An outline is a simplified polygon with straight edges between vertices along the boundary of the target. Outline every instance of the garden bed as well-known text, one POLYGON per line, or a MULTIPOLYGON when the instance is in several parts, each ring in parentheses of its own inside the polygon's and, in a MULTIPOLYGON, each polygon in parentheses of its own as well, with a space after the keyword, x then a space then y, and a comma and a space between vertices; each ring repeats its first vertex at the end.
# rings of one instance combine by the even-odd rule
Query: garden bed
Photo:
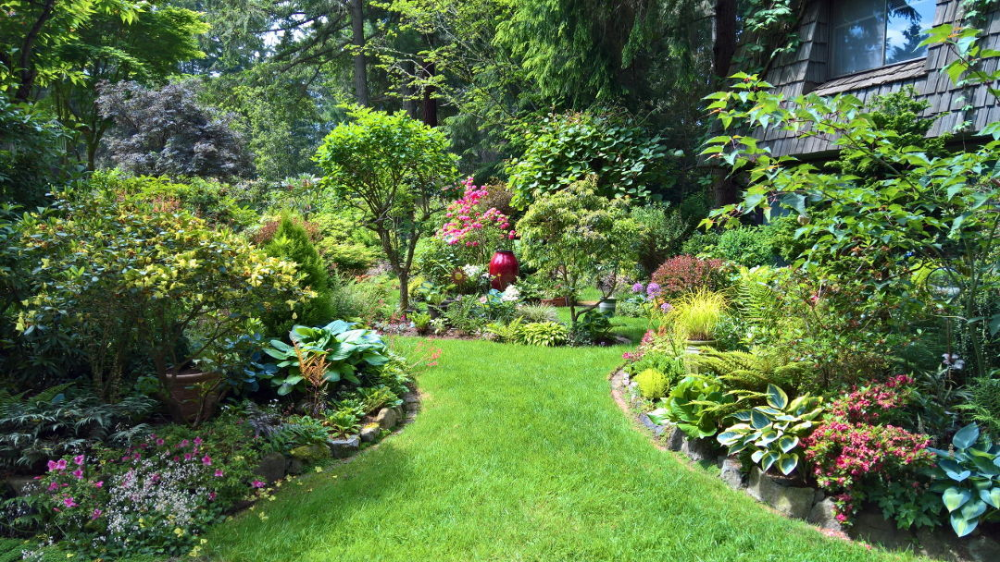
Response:
POLYGON ((715 439, 691 439, 674 425, 654 423, 643 408, 644 403, 638 393, 637 385, 624 370, 618 369, 609 376, 612 397, 626 415, 651 436, 655 445, 662 450, 676 452, 704 468, 718 468, 720 480, 735 491, 745 493, 781 515, 806 521, 827 535, 874 544, 888 549, 909 550, 930 558, 952 562, 995 562, 1000 559, 1000 533, 997 525, 985 525, 982 530, 965 539, 959 539, 947 529, 899 530, 892 521, 887 521, 878 510, 867 509, 858 514, 853 524, 846 529, 837 519, 834 504, 822 491, 797 479, 762 473, 756 465, 747 471, 737 459, 721 451, 715 439))

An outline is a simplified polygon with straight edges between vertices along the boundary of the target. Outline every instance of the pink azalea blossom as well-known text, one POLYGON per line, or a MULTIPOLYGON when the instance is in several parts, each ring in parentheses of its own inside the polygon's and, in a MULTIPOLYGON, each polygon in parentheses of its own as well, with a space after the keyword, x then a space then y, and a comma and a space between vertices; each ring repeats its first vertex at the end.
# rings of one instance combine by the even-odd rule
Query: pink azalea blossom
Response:
POLYGON ((207 466, 211 466, 212 462, 211 458, 209 455, 205 455, 202 459, 202 463, 207 466))
POLYGON ((91 516, 91 520, 95 520, 99 518, 103 512, 101 511, 103 510, 97 509, 95 508, 92 512, 91 516))
POLYGON ((73 508, 78 506, 78 505, 74 500, 72 497, 66 496, 68 497, 64 498, 63 503, 67 508, 73 508))
POLYGON ((214 474, 215 477, 223 477, 224 475, 224 473, 222 469, 217 469, 214 474))
POLYGON ((83 455, 78 455, 74 457, 73 462, 77 465, 83 465, 85 461, 85 456, 83 455))
POLYGON ((263 488, 265 484, 262 481, 258 480, 254 480, 252 483, 252 487, 257 488, 263 488))
POLYGON ((81 469, 77 469, 72 472, 72 475, 77 479, 83 479, 84 474, 82 470, 81 469))

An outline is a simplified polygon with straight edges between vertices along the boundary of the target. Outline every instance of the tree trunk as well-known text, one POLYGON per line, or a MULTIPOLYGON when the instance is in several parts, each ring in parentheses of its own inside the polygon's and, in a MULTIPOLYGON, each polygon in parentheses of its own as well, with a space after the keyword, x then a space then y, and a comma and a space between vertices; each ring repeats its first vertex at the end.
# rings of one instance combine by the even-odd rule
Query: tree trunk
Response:
MULTIPOLYGON (((422 113, 422 121, 427 125, 433 127, 437 127, 438 123, 437 106, 437 100, 433 95, 436 89, 432 84, 425 84, 423 88, 422 113)), ((421 63, 421 72, 424 80, 430 80, 435 74, 435 66, 433 62, 427 62, 425 61, 421 63)))
POLYGON ((366 58, 364 52, 365 42, 364 30, 363 0, 351 0, 350 4, 352 28, 352 43, 355 50, 354 57, 354 84, 357 103, 363 106, 369 106, 369 96, 367 78, 366 58))
POLYGON ((405 316, 406 313, 409 307, 409 291, 408 287, 409 277, 409 268, 399 268, 397 275, 400 285, 400 298, 399 311, 405 316))
POLYGON ((737 11, 736 0, 715 0, 715 15, 713 29, 713 72, 722 82, 729 76, 731 63, 736 51, 737 39, 737 11))

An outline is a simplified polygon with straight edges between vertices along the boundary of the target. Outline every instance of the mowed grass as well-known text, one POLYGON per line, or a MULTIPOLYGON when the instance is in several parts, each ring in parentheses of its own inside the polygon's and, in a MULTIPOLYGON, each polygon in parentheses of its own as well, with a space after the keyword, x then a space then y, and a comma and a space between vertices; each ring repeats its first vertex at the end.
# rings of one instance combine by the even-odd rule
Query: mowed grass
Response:
MULTIPOLYGON (((419 376, 424 408, 411 426, 351 460, 281 487, 277 498, 216 527, 208 537, 208 551, 215 561, 401 561, 483 561, 828 562, 910 560, 911 556, 869 551, 861 546, 825 537, 806 524, 777 516, 744 495, 731 491, 708 473, 654 447, 625 417, 610 397, 606 378, 626 348, 542 349, 473 341, 434 341, 443 350, 439 366, 419 376)), ((402 339, 395 342, 400 352, 411 351, 417 339, 402 339)))

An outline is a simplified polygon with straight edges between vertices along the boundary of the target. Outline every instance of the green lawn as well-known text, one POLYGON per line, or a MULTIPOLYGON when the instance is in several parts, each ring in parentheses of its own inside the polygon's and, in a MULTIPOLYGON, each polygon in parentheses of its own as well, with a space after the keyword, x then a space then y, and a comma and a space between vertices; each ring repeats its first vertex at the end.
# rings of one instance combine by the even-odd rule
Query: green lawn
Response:
MULTIPOLYGON (((825 537, 807 525, 775 515, 744 495, 731 491, 711 475, 653 447, 645 435, 635 429, 610 398, 606 376, 619 362, 623 348, 530 348, 475 341, 437 341, 443 351, 439 366, 419 377, 425 407, 415 423, 355 459, 281 488, 278 498, 213 529, 208 546, 215 559, 229 561, 408 561, 539 561, 772 562, 905 560, 909 557, 867 551, 863 547, 825 537)), ((417 340, 407 339, 396 342, 402 352, 410 350, 417 340)))

